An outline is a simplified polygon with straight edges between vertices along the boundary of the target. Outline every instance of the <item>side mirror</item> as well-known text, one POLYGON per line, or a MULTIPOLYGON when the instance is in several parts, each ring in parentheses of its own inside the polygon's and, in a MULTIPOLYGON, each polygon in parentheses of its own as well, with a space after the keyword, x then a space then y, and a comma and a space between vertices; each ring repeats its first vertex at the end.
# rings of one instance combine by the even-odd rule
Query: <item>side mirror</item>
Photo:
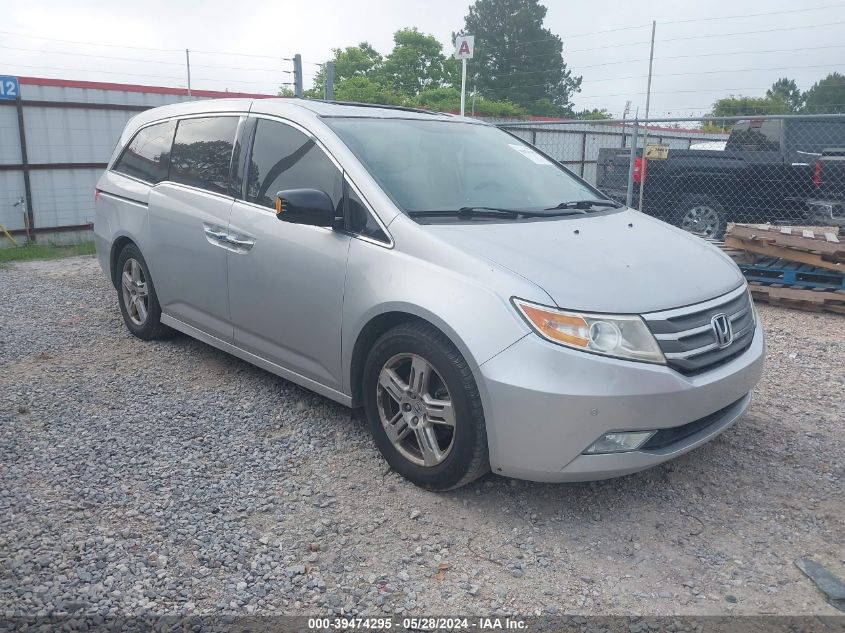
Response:
POLYGON ((334 205, 330 196, 324 191, 316 189, 291 189, 277 192, 275 200, 275 211, 278 219, 291 223, 325 227, 333 227, 336 215, 334 205))

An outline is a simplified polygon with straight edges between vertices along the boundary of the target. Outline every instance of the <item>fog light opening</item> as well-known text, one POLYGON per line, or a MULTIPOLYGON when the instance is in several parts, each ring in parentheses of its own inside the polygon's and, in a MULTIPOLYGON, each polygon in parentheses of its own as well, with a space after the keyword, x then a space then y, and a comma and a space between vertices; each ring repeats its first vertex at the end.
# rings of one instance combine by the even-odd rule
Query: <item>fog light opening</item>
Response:
POLYGON ((617 432, 607 433, 600 438, 584 451, 584 454, 601 454, 627 452, 636 450, 648 441, 657 431, 638 431, 636 432, 617 432))

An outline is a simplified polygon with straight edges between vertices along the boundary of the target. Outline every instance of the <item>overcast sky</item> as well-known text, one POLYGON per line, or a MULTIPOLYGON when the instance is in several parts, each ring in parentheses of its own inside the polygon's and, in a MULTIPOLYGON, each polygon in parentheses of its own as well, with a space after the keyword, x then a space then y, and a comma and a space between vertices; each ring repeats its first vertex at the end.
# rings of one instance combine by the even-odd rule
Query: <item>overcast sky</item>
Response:
MULTIPOLYGON (((291 63, 282 59, 301 52, 307 88, 320 63, 331 56, 331 48, 348 46, 367 40, 385 55, 392 47, 392 33, 409 25, 436 36, 451 53, 450 33, 462 27, 469 2, 448 0, 255 0, 251 2, 166 0, 125 1, 121 0, 0 0, 0 74, 6 74, 185 87, 184 48, 191 48, 192 88, 275 93, 280 83, 292 81, 291 63)), ((709 110, 714 100, 729 93, 762 96, 773 81, 782 76, 794 78, 803 90, 831 71, 845 72, 845 3, 820 0, 710 0, 706 3, 656 0, 588 2, 583 0, 547 0, 546 26, 564 39, 564 62, 583 79, 582 91, 574 99, 577 108, 603 107, 620 116, 628 99, 644 113, 651 19, 657 22, 651 116, 697 116, 709 110)))

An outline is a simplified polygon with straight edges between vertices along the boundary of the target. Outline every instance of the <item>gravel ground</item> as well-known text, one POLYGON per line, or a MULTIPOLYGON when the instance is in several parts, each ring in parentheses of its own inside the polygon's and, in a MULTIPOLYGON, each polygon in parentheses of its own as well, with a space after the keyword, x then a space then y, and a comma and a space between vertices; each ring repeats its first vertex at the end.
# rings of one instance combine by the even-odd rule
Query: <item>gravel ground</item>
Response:
POLYGON ((633 476, 599 483, 553 485, 516 481, 490 475, 461 490, 445 494, 424 493, 387 470, 358 414, 182 335, 149 344, 130 337, 121 320, 114 291, 91 258, 11 265, 0 271, 0 613, 36 615, 57 612, 130 615, 140 613, 423 614, 837 614, 792 561, 809 555, 845 578, 845 435, 845 318, 760 306, 770 347, 766 370, 747 417, 717 440, 669 464, 633 476))

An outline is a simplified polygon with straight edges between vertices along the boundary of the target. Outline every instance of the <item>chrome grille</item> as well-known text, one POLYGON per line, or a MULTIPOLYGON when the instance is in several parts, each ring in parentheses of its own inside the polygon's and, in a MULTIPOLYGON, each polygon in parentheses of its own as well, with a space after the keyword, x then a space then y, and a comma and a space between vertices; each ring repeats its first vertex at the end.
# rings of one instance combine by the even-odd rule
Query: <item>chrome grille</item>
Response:
POLYGON ((753 337, 755 323, 748 293, 744 286, 716 299, 682 308, 645 314, 644 319, 657 340, 669 366, 684 374, 693 374, 708 370, 726 362, 748 348, 753 337), (728 317, 733 331, 733 339, 729 345, 720 348, 712 322, 713 318, 721 313, 728 317))

